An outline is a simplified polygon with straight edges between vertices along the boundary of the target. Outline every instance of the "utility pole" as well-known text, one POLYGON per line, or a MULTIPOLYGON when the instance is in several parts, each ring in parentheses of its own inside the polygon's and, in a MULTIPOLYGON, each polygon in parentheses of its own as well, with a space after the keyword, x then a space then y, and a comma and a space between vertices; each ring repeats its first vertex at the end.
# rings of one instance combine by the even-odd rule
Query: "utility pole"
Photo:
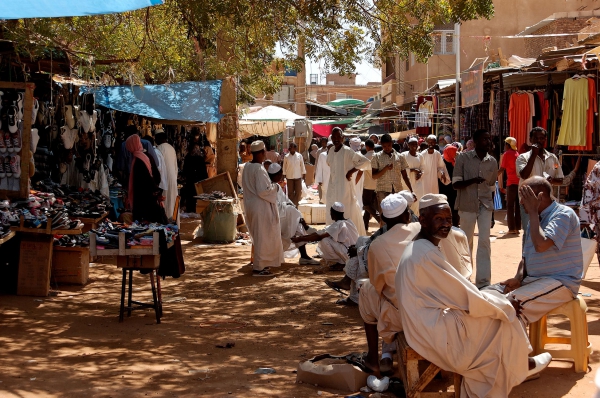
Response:
POLYGON ((461 70, 460 63, 460 24, 456 22, 455 27, 455 35, 454 39, 455 49, 456 73, 455 96, 455 140, 460 143, 460 74, 461 70))

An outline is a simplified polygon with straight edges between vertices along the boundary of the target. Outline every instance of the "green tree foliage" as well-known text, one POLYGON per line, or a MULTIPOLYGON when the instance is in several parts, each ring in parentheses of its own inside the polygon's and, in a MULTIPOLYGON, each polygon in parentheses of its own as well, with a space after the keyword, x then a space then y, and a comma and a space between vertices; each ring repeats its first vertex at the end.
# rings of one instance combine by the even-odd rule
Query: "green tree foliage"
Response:
POLYGON ((1 23, 3 38, 15 41, 19 54, 35 59, 48 57, 50 50, 55 57, 67 57, 74 67, 73 74, 83 79, 95 79, 107 84, 165 83, 178 81, 213 79, 228 75, 238 76, 243 87, 242 95, 276 92, 281 83, 284 67, 300 70, 304 63, 297 55, 299 40, 303 43, 305 55, 311 59, 324 61, 326 69, 342 73, 354 72, 355 64, 365 58, 376 64, 390 54, 399 54, 402 58, 413 52, 420 61, 431 56, 433 44, 432 32, 435 24, 457 22, 480 18, 490 18, 493 14, 492 0, 213 0, 166 0, 164 5, 121 14, 87 17, 6 21, 1 23))

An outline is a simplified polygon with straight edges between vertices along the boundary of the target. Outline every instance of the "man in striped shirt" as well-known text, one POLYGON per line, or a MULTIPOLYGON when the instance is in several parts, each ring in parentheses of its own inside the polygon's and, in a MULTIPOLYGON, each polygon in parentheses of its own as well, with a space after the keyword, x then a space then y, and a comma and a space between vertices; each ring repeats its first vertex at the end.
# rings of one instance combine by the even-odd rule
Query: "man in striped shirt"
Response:
POLYGON ((497 284, 495 288, 502 289, 525 324, 535 322, 552 310, 576 297, 582 280, 583 262, 580 233, 579 219, 573 210, 556 202, 551 194, 552 187, 546 178, 535 176, 524 181, 519 191, 521 203, 531 219, 526 232, 523 256, 516 277, 497 284))

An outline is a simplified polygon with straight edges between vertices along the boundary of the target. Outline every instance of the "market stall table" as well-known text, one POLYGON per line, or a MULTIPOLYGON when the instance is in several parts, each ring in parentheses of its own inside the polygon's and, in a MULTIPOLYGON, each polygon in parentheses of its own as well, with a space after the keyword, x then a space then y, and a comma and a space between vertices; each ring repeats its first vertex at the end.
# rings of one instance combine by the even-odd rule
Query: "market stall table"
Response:
MULTIPOLYGON (((162 299, 160 279, 158 272, 160 264, 159 232, 152 232, 153 239, 152 246, 146 245, 126 247, 126 236, 124 232, 119 232, 119 237, 118 248, 112 249, 102 249, 98 248, 95 232, 90 234, 90 255, 94 257, 99 256, 117 256, 117 267, 122 269, 122 281, 121 300, 119 318, 119 322, 123 322, 125 309, 127 309, 127 317, 131 316, 132 310, 144 308, 153 308, 155 312, 157 323, 160 324, 160 319, 162 316, 162 299), (145 272, 148 271, 152 292, 153 300, 153 304, 150 304, 132 300, 132 283, 134 270, 145 272), (128 291, 128 303, 125 307, 125 295, 128 291), (129 282, 127 285, 127 274, 129 274, 129 282), (154 280, 156 276, 156 285, 154 280)), ((168 249, 174 245, 174 240, 166 244, 168 249)))

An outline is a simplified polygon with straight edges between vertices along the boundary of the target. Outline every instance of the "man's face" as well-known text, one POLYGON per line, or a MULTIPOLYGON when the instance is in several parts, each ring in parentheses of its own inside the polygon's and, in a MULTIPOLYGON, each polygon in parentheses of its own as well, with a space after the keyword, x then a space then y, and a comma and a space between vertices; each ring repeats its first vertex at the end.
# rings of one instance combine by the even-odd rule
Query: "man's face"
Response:
POLYGON ((546 147, 547 137, 546 133, 542 131, 535 131, 532 137, 531 138, 531 142, 532 144, 536 144, 540 148, 544 148, 546 147))
POLYGON ((295 154, 296 150, 296 146, 294 144, 290 144, 289 149, 289 151, 292 155, 295 154))
POLYGON ((336 130, 332 133, 331 138, 332 142, 335 147, 339 147, 339 146, 343 145, 342 134, 338 131, 340 130, 336 130))
POLYGON ((383 147, 383 152, 389 155, 390 154, 392 153, 393 149, 393 143, 391 142, 384 142, 386 143, 381 143, 382 149, 383 147))
POLYGON ((475 146, 476 150, 481 151, 488 152, 490 148, 491 144, 491 135, 487 132, 482 134, 481 134, 475 142, 475 146))
POLYGON ((432 138, 433 139, 427 139, 428 148, 431 149, 435 149, 435 145, 437 144, 436 140, 432 138))
POLYGON ((417 151, 418 147, 418 143, 416 142, 411 142, 407 144, 409 145, 408 146, 409 150, 411 153, 415 153, 417 151))
POLYGON ((445 205, 432 206, 425 214, 420 216, 419 219, 423 230, 429 235, 439 239, 445 239, 449 235, 452 224, 452 214, 449 205, 443 204, 445 205))
POLYGON ((321 148, 325 148, 327 145, 327 139, 322 139, 320 142, 321 148))

